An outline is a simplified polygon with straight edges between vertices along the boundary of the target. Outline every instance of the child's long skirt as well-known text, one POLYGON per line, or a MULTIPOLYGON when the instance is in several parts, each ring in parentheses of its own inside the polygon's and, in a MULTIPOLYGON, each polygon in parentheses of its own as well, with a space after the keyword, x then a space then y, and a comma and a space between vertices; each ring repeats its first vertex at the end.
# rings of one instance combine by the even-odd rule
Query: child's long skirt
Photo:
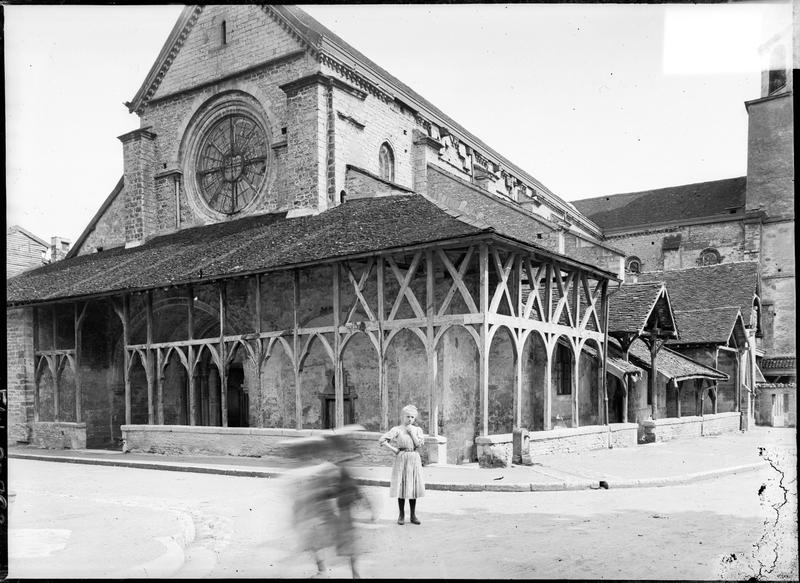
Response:
POLYGON ((401 451, 395 456, 390 485, 390 497, 394 498, 411 499, 415 499, 424 496, 425 492, 425 488, 422 473, 422 465, 420 455, 415 451, 401 451))

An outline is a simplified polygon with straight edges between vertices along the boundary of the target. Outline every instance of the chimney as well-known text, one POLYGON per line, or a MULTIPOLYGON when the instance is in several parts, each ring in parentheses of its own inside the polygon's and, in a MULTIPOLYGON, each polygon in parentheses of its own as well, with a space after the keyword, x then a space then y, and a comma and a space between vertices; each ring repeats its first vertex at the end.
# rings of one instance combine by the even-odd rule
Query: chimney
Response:
POLYGON ((64 239, 60 237, 55 236, 51 237, 50 254, 50 262, 54 262, 63 259, 69 251, 71 243, 68 239, 64 239))

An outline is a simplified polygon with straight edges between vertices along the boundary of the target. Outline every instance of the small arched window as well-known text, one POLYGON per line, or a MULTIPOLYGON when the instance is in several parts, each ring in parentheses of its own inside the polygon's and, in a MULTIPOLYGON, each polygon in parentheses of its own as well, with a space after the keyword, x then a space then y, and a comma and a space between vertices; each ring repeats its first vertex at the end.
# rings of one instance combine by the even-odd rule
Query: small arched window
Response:
POLYGON ((721 261, 721 257, 718 251, 712 248, 709 248, 702 251, 698 260, 698 264, 702 266, 719 264, 721 261))
POLYGON ((635 256, 631 256, 626 259, 625 264, 625 269, 626 273, 633 274, 637 274, 637 275, 641 273, 641 259, 635 256))
POLYGON ((770 69, 768 75, 768 94, 772 94, 786 85, 787 79, 785 49, 781 46, 777 46, 772 52, 770 58, 770 69))
POLYGON ((572 392, 572 361, 570 348, 559 341, 556 345, 554 373, 554 380, 556 387, 556 393, 559 395, 570 395, 572 392))
POLYGON ((394 182, 394 157, 393 152, 388 143, 383 143, 380 148, 379 155, 379 174, 382 179, 394 182))

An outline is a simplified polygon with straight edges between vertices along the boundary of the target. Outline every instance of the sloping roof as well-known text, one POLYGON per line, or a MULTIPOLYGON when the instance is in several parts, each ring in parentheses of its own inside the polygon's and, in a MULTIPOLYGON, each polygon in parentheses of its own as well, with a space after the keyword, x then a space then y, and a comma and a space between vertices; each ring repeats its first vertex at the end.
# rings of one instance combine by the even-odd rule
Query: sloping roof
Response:
POLYGON ((728 306, 735 306, 740 308, 745 325, 750 322, 754 297, 759 290, 758 261, 742 261, 671 271, 647 272, 640 274, 639 281, 665 281, 673 308, 676 312, 718 308, 728 306))
POLYGON ((656 317, 664 330, 677 332, 675 321, 664 284, 660 282, 654 282, 623 284, 618 290, 612 290, 609 296, 609 334, 620 333, 640 333, 654 323, 651 321, 656 317))
POLYGON ((183 230, 155 238, 138 247, 113 249, 99 253, 78 256, 8 279, 7 303, 30 302, 95 294, 115 290, 138 289, 265 270, 272 268, 379 250, 479 234, 482 230, 454 219, 421 196, 412 195, 353 200, 318 215, 287 219, 285 213, 268 214, 183 230))
POLYGON ((13 225, 7 229, 7 234, 11 234, 13 232, 18 232, 26 236, 38 244, 48 249, 49 244, 42 239, 35 235, 29 231, 17 225, 13 225))
POLYGON ((677 186, 644 191, 611 195, 573 201, 574 206, 581 212, 604 229, 619 229, 730 214, 732 210, 742 214, 745 201, 746 177, 739 177, 677 186))
POLYGON ((625 361, 622 357, 609 355, 607 357, 607 367, 612 374, 619 377, 626 374, 633 375, 641 375, 643 369, 628 361, 625 361))
MULTIPOLYGON (((533 248, 547 256, 558 255, 537 245, 534 230, 509 229, 488 224, 482 228, 458 219, 420 195, 400 195, 352 200, 319 214, 287 219, 285 213, 267 214, 187 229, 154 238, 140 246, 128 249, 117 248, 102 252, 76 256, 7 280, 7 301, 9 305, 47 301, 115 292, 189 283, 335 259, 345 257, 484 234, 494 233, 533 248)), ((593 267, 560 256, 560 261, 596 271, 593 267)))
MULTIPOLYGON (((721 371, 704 365, 666 347, 662 347, 657 354, 656 361, 657 372, 670 380, 680 381, 695 378, 702 378, 722 380, 726 380, 730 377, 721 371)), ((650 353, 648 348, 640 339, 632 343, 629 350, 629 356, 636 364, 645 370, 650 371, 650 353)))
POLYGON ((686 344, 693 343, 727 344, 735 333, 737 344, 744 342, 744 325, 739 308, 735 306, 724 306, 724 307, 682 311, 676 310, 675 314, 680 326, 681 333, 680 338, 672 343, 686 344))

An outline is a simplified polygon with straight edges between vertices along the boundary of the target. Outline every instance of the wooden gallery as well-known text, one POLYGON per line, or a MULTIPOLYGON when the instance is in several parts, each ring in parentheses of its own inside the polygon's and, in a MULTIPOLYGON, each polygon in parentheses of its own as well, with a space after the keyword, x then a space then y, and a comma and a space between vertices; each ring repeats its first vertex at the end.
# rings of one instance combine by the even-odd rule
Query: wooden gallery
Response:
POLYGON ((125 173, 64 259, 7 280, 9 440, 46 447, 109 448, 160 453, 279 454, 281 441, 354 423, 363 425, 363 462, 391 463, 377 447, 377 434, 397 423, 404 404, 417 405, 429 463, 500 465, 552 452, 614 446, 746 428, 752 414, 753 336, 757 331, 757 264, 739 263, 745 294, 714 296, 726 308, 713 337, 682 344, 681 311, 671 303, 671 287, 663 278, 623 284, 625 254, 607 243, 596 224, 298 8, 283 6, 186 6, 140 90, 126 106, 139 117, 140 128, 121 136, 125 173))

